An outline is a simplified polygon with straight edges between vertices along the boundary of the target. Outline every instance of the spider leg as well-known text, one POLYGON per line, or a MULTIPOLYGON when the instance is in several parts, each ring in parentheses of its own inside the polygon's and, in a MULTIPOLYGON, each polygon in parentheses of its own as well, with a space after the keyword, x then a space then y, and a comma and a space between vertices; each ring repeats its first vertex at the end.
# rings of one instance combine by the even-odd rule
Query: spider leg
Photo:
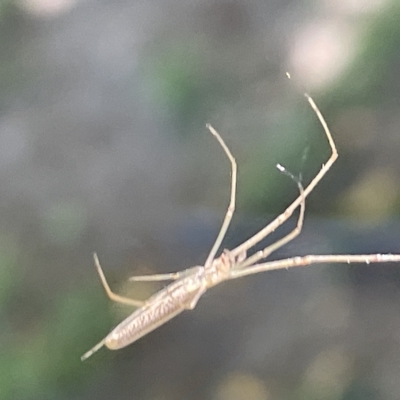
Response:
MULTIPOLYGON (((288 234, 279 240, 272 244, 268 246, 264 249, 257 252, 242 262, 235 265, 234 269, 242 269, 254 264, 260 260, 265 258, 278 249, 291 241, 300 234, 303 226, 305 209, 305 201, 304 190, 302 186, 300 181, 297 182, 302 200, 300 204, 300 211, 296 227, 288 234)), ((296 178, 290 174, 290 175, 294 180, 296 178)), ((285 169, 284 171, 289 174, 285 169)))
POLYGON ((192 267, 194 268, 189 268, 185 270, 177 272, 163 274, 159 274, 143 275, 133 276, 129 278, 129 281, 143 281, 147 282, 152 281, 157 281, 176 280, 192 274, 195 269, 197 271, 198 267, 192 267))
POLYGON ((229 149, 217 131, 209 124, 207 124, 207 127, 210 131, 216 138, 219 142, 225 152, 231 163, 231 189, 230 202, 223 222, 218 235, 213 246, 210 251, 205 263, 205 267, 210 266, 223 240, 232 218, 235 208, 236 194, 237 172, 237 166, 236 162, 229 149))
POLYGON ((307 266, 312 264, 335 263, 342 263, 346 264, 357 263, 363 263, 368 264, 373 263, 400 262, 400 254, 366 254, 362 255, 309 255, 301 257, 296 257, 290 258, 253 265, 241 270, 231 270, 229 279, 233 279, 262 272, 281 269, 288 269, 294 267, 298 267, 307 266))
POLYGON ((178 272, 174 272, 176 273, 157 274, 147 275, 143 275, 133 276, 129 278, 129 281, 146 281, 144 282, 153 281, 158 281, 175 280, 180 278, 182 273, 178 272))
POLYGON ((93 254, 95 265, 99 274, 101 281, 106 292, 106 293, 110 299, 116 302, 129 305, 136 307, 140 307, 144 305, 146 303, 143 301, 137 300, 118 295, 111 291, 111 290, 106 279, 101 267, 99 260, 96 253, 93 254))
POLYGON ((324 163, 317 174, 304 190, 292 203, 286 210, 265 227, 253 236, 231 251, 234 257, 242 253, 252 247, 278 228, 281 225, 288 220, 295 210, 310 193, 329 170, 336 160, 338 156, 337 150, 330 131, 324 118, 314 101, 308 94, 304 94, 320 122, 324 130, 331 149, 331 154, 325 165, 324 163))

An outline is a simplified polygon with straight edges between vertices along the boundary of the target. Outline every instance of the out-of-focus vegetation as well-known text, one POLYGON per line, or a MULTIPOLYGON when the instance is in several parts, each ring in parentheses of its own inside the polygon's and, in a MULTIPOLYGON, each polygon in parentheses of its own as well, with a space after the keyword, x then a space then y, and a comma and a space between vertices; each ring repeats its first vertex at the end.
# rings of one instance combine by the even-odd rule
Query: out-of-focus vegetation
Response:
MULTIPOLYGON (((82 364, 79 357, 131 311, 108 301, 92 264, 91 253, 97 250, 113 290, 137 298, 145 298, 161 286, 127 283, 129 275, 173 271, 203 263, 223 216, 229 193, 229 163, 204 126, 209 121, 219 130, 237 159, 239 167, 237 215, 223 247, 234 247, 283 210, 297 194, 297 186, 274 168, 279 162, 308 183, 328 157, 328 147, 320 125, 301 93, 309 90, 326 117, 339 147, 339 161, 307 201, 306 225, 302 236, 273 256, 278 257, 311 253, 347 252, 351 253, 400 252, 400 164, 399 75, 400 7, 396 1, 360 1, 357 9, 355 2, 293 2, 165 1, 142 2, 0 1, 0 399, 243 399, 326 399, 333 400, 398 399, 400 303, 398 266, 320 267, 261 275, 223 285, 204 297, 197 308, 119 353, 102 349, 82 364), (293 80, 284 78, 289 69, 293 80)), ((291 224, 271 238, 281 237, 291 224)))

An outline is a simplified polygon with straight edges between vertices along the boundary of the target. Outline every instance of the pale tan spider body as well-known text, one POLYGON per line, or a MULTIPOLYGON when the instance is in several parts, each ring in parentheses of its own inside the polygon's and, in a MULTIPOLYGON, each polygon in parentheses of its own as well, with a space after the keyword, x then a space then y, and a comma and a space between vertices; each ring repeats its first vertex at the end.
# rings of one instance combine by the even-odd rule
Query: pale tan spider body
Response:
POLYGON ((109 349, 117 349, 122 348, 135 341, 162 325, 182 312, 186 309, 193 309, 202 295, 207 289, 206 281, 204 275, 204 268, 200 266, 189 269, 192 273, 171 283, 167 287, 150 297, 143 306, 139 308, 111 331, 107 336, 104 343, 109 349))
MULTIPOLYGON (((196 266, 186 270, 182 276, 149 298, 144 304, 118 325, 105 337, 103 344, 110 349, 116 350, 124 347, 136 341, 170 320, 185 310, 190 310, 194 308, 200 298, 206 290, 230 278, 231 262, 228 251, 225 251, 220 257, 215 259, 208 267, 196 266)), ((97 257, 95 254, 95 263, 99 266, 97 257)))
POLYGON ((82 356, 82 360, 86 359, 104 345, 110 349, 120 349, 134 342, 162 325, 187 309, 193 309, 206 290, 224 281, 262 272, 279 269, 285 269, 319 263, 361 263, 400 262, 400 254, 328 255, 310 255, 257 263, 272 253, 292 240, 300 233, 303 225, 306 198, 332 166, 338 156, 335 144, 324 118, 311 97, 306 94, 307 99, 324 129, 331 151, 331 155, 308 185, 304 188, 297 178, 286 171, 284 167, 277 165, 278 169, 291 177, 298 185, 300 195, 288 206, 284 212, 253 236, 232 250, 224 250, 220 256, 215 258, 217 252, 227 231, 235 209, 237 168, 235 160, 230 151, 218 133, 208 124, 209 129, 219 142, 231 163, 231 191, 230 202, 223 222, 216 240, 203 266, 196 266, 180 272, 156 275, 131 277, 135 281, 153 281, 174 280, 170 284, 152 296, 145 302, 124 297, 112 292, 108 285, 96 254, 94 256, 95 264, 104 287, 108 296, 115 301, 139 308, 118 325, 100 342, 82 356), (300 210, 296 227, 288 234, 274 243, 246 258, 246 252, 288 220, 298 207, 300 210))

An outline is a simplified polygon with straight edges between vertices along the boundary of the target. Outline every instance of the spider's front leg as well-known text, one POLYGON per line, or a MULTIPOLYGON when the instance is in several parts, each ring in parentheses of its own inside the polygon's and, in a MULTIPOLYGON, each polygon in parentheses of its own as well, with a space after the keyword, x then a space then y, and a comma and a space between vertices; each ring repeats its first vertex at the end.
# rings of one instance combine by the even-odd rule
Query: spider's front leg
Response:
MULTIPOLYGON (((300 204, 300 211, 297 223, 295 228, 288 234, 279 240, 262 250, 258 251, 250 257, 242 262, 238 263, 235 269, 242 269, 250 266, 267 257, 274 252, 291 241, 300 234, 303 226, 305 210, 305 199, 304 190, 302 185, 299 180, 297 182, 300 194, 302 200, 300 204)), ((285 171, 294 179, 296 178, 285 170, 281 169, 281 171, 285 171)))
POLYGON ((231 192, 229 205, 227 210, 221 227, 219 233, 211 250, 207 258, 205 264, 205 268, 211 265, 220 246, 225 236, 227 230, 229 226, 233 215, 235 210, 236 196, 237 170, 237 165, 235 160, 226 144, 217 131, 209 124, 207 124, 207 127, 210 131, 216 138, 220 144, 229 160, 231 164, 231 192))
POLYGON ((229 264, 229 269, 235 269, 237 265, 241 264, 245 259, 246 261, 247 253, 245 250, 237 255, 235 255, 229 250, 224 248, 223 252, 220 257, 221 261, 226 264, 229 264))

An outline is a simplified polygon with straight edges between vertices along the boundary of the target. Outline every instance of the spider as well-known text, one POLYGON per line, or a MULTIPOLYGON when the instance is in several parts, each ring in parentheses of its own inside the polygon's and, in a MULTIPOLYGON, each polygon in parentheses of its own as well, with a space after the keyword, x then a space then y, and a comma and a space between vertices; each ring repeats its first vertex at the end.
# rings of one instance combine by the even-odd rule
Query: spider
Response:
POLYGON ((237 167, 236 162, 229 149, 219 134, 210 124, 206 126, 217 139, 231 163, 231 187, 230 202, 218 235, 203 266, 197 266, 181 271, 172 273, 140 276, 135 276, 129 279, 135 281, 156 281, 173 280, 170 284, 153 295, 145 301, 141 301, 121 296, 112 292, 107 282, 96 254, 94 254, 94 262, 107 295, 111 300, 137 307, 135 311, 117 326, 104 338, 80 358, 84 361, 104 345, 110 349, 120 349, 134 342, 162 325, 187 309, 192 310, 206 290, 224 281, 238 278, 266 271, 304 266, 317 263, 361 263, 400 262, 400 254, 333 255, 311 255, 294 257, 273 261, 259 262, 300 234, 303 224, 306 198, 325 175, 337 159, 338 155, 336 147, 326 122, 315 102, 309 95, 304 94, 319 120, 323 128, 331 150, 331 154, 329 158, 309 184, 304 188, 299 180, 278 163, 277 168, 288 175, 297 182, 300 194, 284 212, 253 236, 232 250, 224 250, 220 256, 216 257, 217 252, 225 236, 235 210, 235 206, 237 175, 237 167), (284 237, 247 258, 246 252, 288 220, 293 213, 299 206, 300 211, 296 227, 284 237))

